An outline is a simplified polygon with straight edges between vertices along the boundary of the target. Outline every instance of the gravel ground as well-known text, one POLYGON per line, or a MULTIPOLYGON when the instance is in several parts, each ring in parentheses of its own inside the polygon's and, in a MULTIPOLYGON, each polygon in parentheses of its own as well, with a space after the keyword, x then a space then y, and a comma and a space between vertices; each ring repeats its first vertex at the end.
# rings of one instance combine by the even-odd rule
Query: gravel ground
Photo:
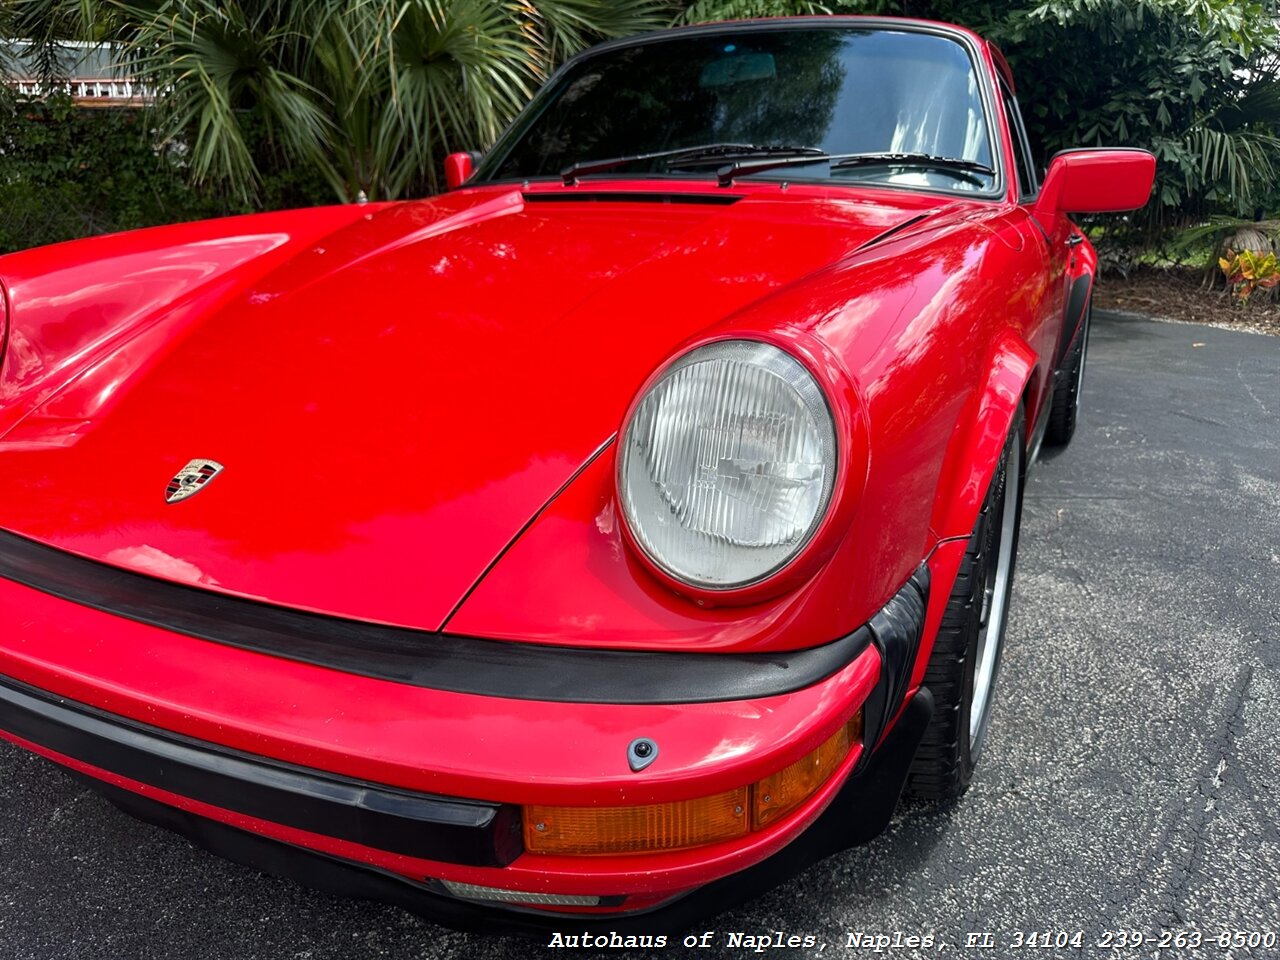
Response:
POLYGON ((1222 275, 1215 274, 1216 286, 1212 289, 1204 289, 1204 272, 1197 269, 1172 267, 1162 268, 1137 267, 1125 277, 1105 271, 1094 292, 1094 306, 1113 311, 1184 322, 1200 323, 1222 328, 1280 335, 1280 304, 1267 298, 1265 290, 1256 293, 1247 304, 1224 293, 1222 275))
MULTIPOLYGON (((1035 955, 1135 957, 1278 957, 1280 948, 1098 948, 1111 931, 1280 934, 1280 645, 1280 338, 1097 315, 1081 424, 1071 449, 1043 459, 1028 483, 1017 591, 991 736, 971 792, 951 809, 908 808, 873 844, 828 860, 762 900, 708 922, 711 947, 688 952, 678 944, 653 955, 755 956, 755 949, 727 946, 729 933, 813 935, 815 947, 766 949, 769 956, 930 956, 966 954, 966 937, 991 935, 990 957, 1011 956, 1018 933, 1083 934, 1080 949, 1038 950, 1035 955), (928 938, 930 946, 875 949, 847 946, 853 934, 928 938)), ((391 908, 321 895, 198 852, 176 836, 130 820, 45 762, 0 745, 0 958, 64 958, 514 958, 553 955, 544 945, 450 933, 391 908)))

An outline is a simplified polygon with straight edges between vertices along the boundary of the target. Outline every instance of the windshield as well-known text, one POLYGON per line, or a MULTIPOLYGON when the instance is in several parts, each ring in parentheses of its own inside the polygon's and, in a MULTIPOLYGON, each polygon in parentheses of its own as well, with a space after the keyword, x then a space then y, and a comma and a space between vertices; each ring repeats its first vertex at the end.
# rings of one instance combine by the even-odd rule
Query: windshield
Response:
POLYGON ((733 145, 745 156, 750 148, 802 150, 834 155, 892 154, 896 159, 841 165, 823 158, 742 174, 761 178, 881 183, 971 192, 991 190, 995 174, 957 176, 954 170, 922 166, 920 156, 960 160, 991 169, 992 155, 977 75, 968 52, 957 40, 934 34, 892 29, 794 28, 693 34, 604 51, 574 64, 491 152, 477 173, 480 180, 553 178, 572 165, 612 158, 632 158, 591 176, 715 176, 707 156, 635 157, 709 145, 733 145))

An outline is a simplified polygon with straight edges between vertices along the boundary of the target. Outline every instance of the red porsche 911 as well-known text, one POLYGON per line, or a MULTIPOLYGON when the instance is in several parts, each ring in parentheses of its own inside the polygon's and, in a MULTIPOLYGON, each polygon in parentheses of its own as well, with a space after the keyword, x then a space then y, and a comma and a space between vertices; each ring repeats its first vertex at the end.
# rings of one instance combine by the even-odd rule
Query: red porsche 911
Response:
POLYGON ((1014 571, 1023 481, 1042 444, 1067 444, 1077 418, 1097 257, 1068 214, 1136 209, 1151 192, 1154 158, 1141 150, 1066 151, 1039 181, 1003 56, 972 32, 931 22, 834 16, 685 27, 598 46, 564 65, 488 153, 448 158, 449 192, 427 200, 271 213, 94 238, 0 257, 0 735, 74 771, 128 812, 175 829, 219 854, 331 889, 394 902, 455 927, 509 930, 678 928, 883 830, 902 793, 945 800, 965 791, 987 736, 1014 571))

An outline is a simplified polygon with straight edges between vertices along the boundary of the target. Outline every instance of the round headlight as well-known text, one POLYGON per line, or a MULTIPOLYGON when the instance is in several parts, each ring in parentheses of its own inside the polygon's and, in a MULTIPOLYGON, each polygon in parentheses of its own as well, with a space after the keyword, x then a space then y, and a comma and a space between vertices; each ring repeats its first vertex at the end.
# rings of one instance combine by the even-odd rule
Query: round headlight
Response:
POLYGON ((621 435, 618 483, 621 503, 631 534, 646 555, 666 574, 698 588, 724 591, 764 580, 790 562, 813 536, 830 503, 837 463, 835 423, 821 388, 803 365, 783 350, 760 341, 720 341, 694 350, 674 362, 639 401, 621 435))

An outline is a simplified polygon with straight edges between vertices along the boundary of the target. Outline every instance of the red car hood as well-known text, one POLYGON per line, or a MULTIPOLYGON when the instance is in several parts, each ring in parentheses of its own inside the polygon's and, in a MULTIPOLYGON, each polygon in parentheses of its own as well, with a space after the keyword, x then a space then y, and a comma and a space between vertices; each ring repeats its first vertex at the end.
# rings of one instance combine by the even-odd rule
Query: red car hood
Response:
POLYGON ((841 256, 938 202, 910 196, 907 207, 850 199, 750 196, 736 203, 568 202, 486 190, 384 208, 304 249, 178 331, 151 330, 84 373, 4 437, 0 526, 112 564, 296 607, 428 629, 438 628, 514 536, 613 434, 638 385, 685 337, 841 256), (170 505, 164 498, 169 479, 194 457, 218 461, 226 467, 199 495, 170 505))

